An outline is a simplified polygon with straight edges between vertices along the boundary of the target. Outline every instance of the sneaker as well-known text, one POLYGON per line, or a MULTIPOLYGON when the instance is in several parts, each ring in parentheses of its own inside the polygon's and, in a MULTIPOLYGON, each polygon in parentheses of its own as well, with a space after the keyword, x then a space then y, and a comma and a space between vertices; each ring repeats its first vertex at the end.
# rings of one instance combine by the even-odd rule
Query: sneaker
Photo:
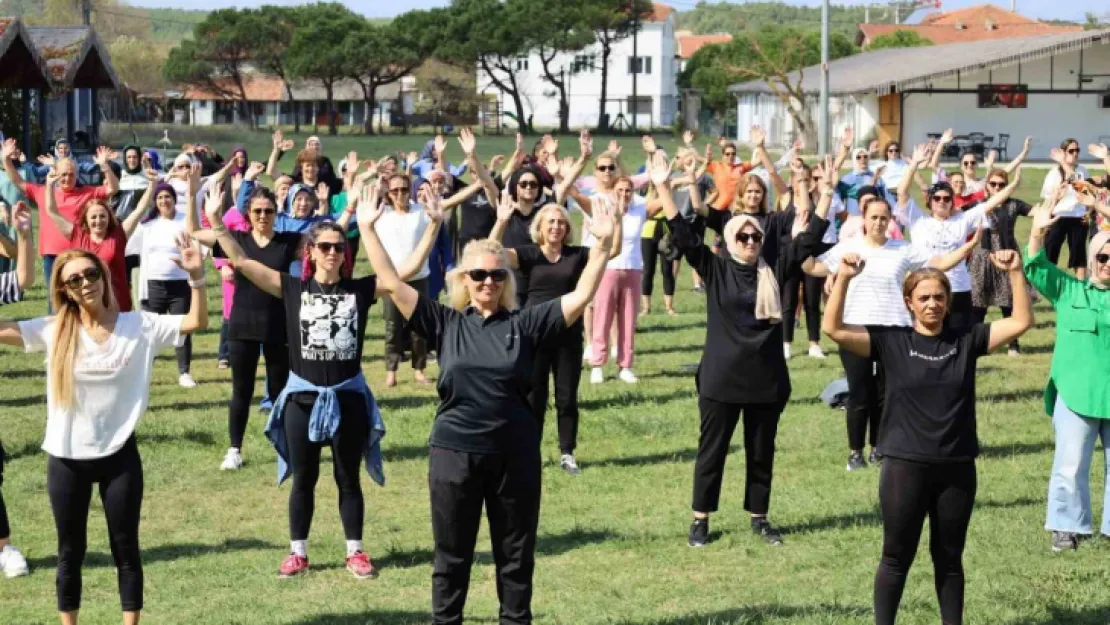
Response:
POLYGON ((290 553, 284 560, 279 570, 279 578, 289 578, 303 574, 307 572, 309 567, 308 557, 290 553))
POLYGON ((571 454, 562 454, 560 461, 560 465, 563 470, 572 475, 579 475, 580 470, 573 455, 571 454))
POLYGON ((698 284, 693 287, 693 291, 696 293, 704 293, 706 289, 705 288, 704 284, 698 284))
POLYGON ((178 382, 180 387, 187 388, 194 388, 198 385, 188 372, 180 374, 178 382))
POLYGON ((356 579, 367 579, 377 577, 377 571, 374 567, 370 558, 364 551, 358 551, 353 555, 346 557, 346 568, 356 579))
POLYGON ((807 357, 818 359, 827 359, 826 355, 819 346, 811 345, 808 350, 807 357))
POLYGON ((708 518, 702 519, 695 518, 690 527, 688 539, 688 545, 691 547, 701 547, 705 546, 708 540, 709 527, 708 522, 708 518))
POLYGON ((638 383, 638 379, 631 369, 621 369, 618 375, 619 380, 628 384, 634 384, 638 383))
POLYGON ((1052 551, 1057 553, 1064 551, 1075 551, 1078 547, 1078 537, 1075 533, 1054 531, 1052 533, 1052 551))
POLYGON ((1018 347, 1011 345, 1008 350, 1007 355, 1010 357, 1016 357, 1020 356, 1020 351, 1018 347))
POLYGON ((10 544, 4 547, 0 552, 0 568, 3 572, 4 576, 10 579, 21 576, 25 576, 29 574, 29 567, 27 561, 19 550, 10 544))
POLYGON ((592 353, 591 346, 587 344, 583 350, 583 356, 582 358, 584 362, 589 362, 592 358, 592 353))
POLYGON ((590 378, 590 384, 599 384, 604 382, 604 376, 603 371, 601 367, 593 367, 591 371, 590 378))
POLYGON ((769 522, 765 517, 751 518, 751 528, 754 533, 762 537, 765 542, 772 546, 781 546, 783 542, 781 535, 769 522))
POLYGON ((220 467, 220 471, 235 470, 240 469, 243 465, 243 461, 240 450, 234 449, 229 449, 226 454, 224 459, 220 467))
POLYGON ((783 343, 783 348, 784 358, 788 361, 792 356, 792 349, 791 344, 787 343, 783 343))
POLYGON ((850 452, 850 455, 847 464, 846 470, 850 472, 853 471, 865 469, 867 465, 862 455, 862 452, 856 451, 850 452))
POLYGON ((229 368, 229 359, 219 359, 217 365, 218 369, 225 370, 229 368))
POLYGON ((869 455, 868 462, 871 464, 881 464, 883 458, 882 453, 878 452, 876 448, 872 448, 872 449, 869 455))

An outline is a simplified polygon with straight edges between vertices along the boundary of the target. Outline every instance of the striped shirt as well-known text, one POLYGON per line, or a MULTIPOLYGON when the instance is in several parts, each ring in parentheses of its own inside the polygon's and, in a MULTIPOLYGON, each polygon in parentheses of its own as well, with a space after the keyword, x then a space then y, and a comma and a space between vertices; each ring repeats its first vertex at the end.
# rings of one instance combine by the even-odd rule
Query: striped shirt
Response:
POLYGON ((0 274, 0 305, 15 303, 22 299, 23 293, 20 289, 16 272, 12 271, 0 274))
POLYGON ((831 273, 836 273, 844 255, 855 253, 865 260, 864 270, 849 283, 843 318, 847 325, 868 325, 910 327, 912 322, 909 312, 903 301, 902 287, 905 276, 910 272, 925 266, 932 257, 927 251, 901 240, 889 240, 881 247, 871 247, 862 236, 842 241, 818 258, 831 273))

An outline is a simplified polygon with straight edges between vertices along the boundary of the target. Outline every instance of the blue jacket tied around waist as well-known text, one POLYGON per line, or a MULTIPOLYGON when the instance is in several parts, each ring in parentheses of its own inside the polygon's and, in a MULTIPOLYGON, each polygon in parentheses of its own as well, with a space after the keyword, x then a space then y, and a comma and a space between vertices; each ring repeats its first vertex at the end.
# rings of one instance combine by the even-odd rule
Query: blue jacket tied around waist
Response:
POLYGON ((323 442, 331 439, 335 436, 342 418, 337 392, 356 392, 362 395, 366 403, 369 422, 368 433, 364 448, 366 470, 371 479, 380 486, 384 486, 385 478, 380 443, 385 434, 385 427, 374 397, 362 373, 336 385, 328 387, 314 385, 290 371, 287 383, 275 401, 264 432, 278 453, 278 485, 284 482, 290 475, 288 444, 284 428, 284 412, 290 393, 315 392, 317 396, 310 415, 309 426, 309 440, 313 442, 323 442))

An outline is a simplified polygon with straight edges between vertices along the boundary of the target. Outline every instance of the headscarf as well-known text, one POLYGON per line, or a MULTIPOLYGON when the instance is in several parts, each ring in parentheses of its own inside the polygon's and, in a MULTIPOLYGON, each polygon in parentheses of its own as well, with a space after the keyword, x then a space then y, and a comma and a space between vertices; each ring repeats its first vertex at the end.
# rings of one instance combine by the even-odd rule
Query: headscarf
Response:
POLYGON ((64 138, 59 138, 55 143, 53 148, 53 152, 56 157, 58 154, 58 147, 63 144, 70 146, 70 158, 72 158, 72 147, 68 139, 64 138))
POLYGON ((157 199, 158 194, 165 191, 172 195, 176 204, 178 196, 176 189, 170 184, 167 182, 163 181, 156 184, 153 193, 153 198, 157 199))
POLYGON ((433 139, 426 142, 417 160, 435 160, 435 140, 433 139))
MULTIPOLYGON (((782 313, 780 289, 776 278, 772 270, 760 254, 758 258, 757 271, 757 281, 755 311, 755 317, 760 320, 766 320, 772 323, 780 323, 782 319, 782 313)), ((739 256, 739 244, 736 238, 741 229, 750 224, 766 239, 765 233, 758 220, 750 215, 741 214, 732 217, 725 226, 722 236, 725 240, 728 251, 733 260, 742 265, 751 265, 739 256)))
MULTIPOLYGON (((307 185, 300 183, 294 183, 289 189, 285 197, 284 208, 284 212, 291 217, 296 217, 293 212, 293 203, 297 194, 302 191, 308 193, 314 205, 318 202, 314 189, 307 185)), ((311 217, 314 211, 310 211, 309 216, 311 217)))
POLYGON ((1088 247, 1087 270, 1091 286, 1103 290, 1110 289, 1110 284, 1101 281, 1098 277, 1096 256, 1108 242, 1110 244, 1110 231, 1099 231, 1091 240, 1088 247))
MULTIPOLYGON (((229 157, 234 158, 238 153, 242 153, 245 161, 249 164, 249 159, 247 151, 243 145, 233 147, 229 157)), ((237 165, 233 165, 229 171, 229 175, 232 176, 245 173, 246 167, 241 167, 237 165)))
POLYGON ((143 153, 139 145, 133 144, 128 144, 123 147, 122 155, 123 153, 122 166, 123 170, 128 174, 133 175, 141 175, 143 171, 142 162, 143 153), (126 157, 129 150, 136 150, 139 154, 139 165, 133 169, 128 166, 126 157))
POLYGON ((156 171, 161 171, 161 161, 158 152, 152 149, 145 150, 145 155, 149 158, 153 169, 156 171))

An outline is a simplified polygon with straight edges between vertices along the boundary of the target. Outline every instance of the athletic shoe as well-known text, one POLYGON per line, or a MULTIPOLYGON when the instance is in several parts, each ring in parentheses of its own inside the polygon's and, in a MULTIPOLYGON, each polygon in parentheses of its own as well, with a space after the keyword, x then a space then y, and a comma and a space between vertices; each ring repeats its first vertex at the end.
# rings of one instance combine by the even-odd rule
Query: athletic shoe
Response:
POLYGON ((604 382, 604 375, 603 371, 601 367, 593 367, 591 371, 590 380, 590 384, 599 384, 604 382))
POLYGON ((218 368, 218 369, 225 370, 229 368, 229 363, 228 359, 220 359, 217 364, 218 368))
POLYGON ((751 527, 753 532, 763 538, 763 540, 772 546, 781 546, 783 542, 781 535, 769 522, 765 517, 751 518, 751 527))
POLYGON ((235 470, 240 469, 243 465, 243 461, 240 450, 235 449, 229 449, 226 454, 224 459, 220 467, 220 471, 235 470))
POLYGON ((878 450, 873 447, 869 455, 868 462, 871 464, 881 464, 883 457, 881 453, 877 451, 878 450))
POLYGON ((290 553, 283 561, 279 570, 279 578, 291 578, 306 573, 309 567, 308 557, 290 553))
POLYGON ((364 551, 358 551, 353 555, 346 557, 346 568, 356 579, 367 579, 377 577, 377 572, 373 565, 369 556, 364 551))
POLYGON ((1078 547, 1078 537, 1076 533, 1066 532, 1052 531, 1052 552, 1075 551, 1078 547))
POLYGON ((708 518, 703 519, 695 518, 690 527, 688 539, 688 545, 691 547, 704 547, 708 541, 708 535, 709 531, 708 518))
POLYGON ((571 454, 562 454, 560 461, 560 465, 563 470, 572 475, 579 475, 580 470, 573 455, 571 454))
POLYGON ((826 355, 819 346, 811 345, 808 350, 807 354, 810 358, 821 359, 826 359, 826 355))
POLYGON ((180 374, 178 383, 180 387, 187 388, 194 388, 198 385, 188 372, 180 374))
POLYGON ((699 284, 693 287, 693 291, 696 293, 704 293, 706 289, 705 288, 704 284, 699 284))
POLYGON ((583 355, 582 359, 584 363, 592 360, 592 352, 591 347, 588 343, 583 350, 583 355))
POLYGON ((791 344, 787 343, 783 343, 783 348, 784 358, 788 361, 792 356, 792 351, 791 344))
POLYGON ((846 470, 850 472, 853 471, 865 469, 867 466, 861 452, 852 451, 850 454, 847 465, 846 470))
POLYGON ((1009 357, 1016 357, 1020 356, 1020 351, 1018 347, 1011 345, 1007 352, 1009 357))
POLYGON ((4 576, 10 579, 21 576, 25 576, 29 574, 29 567, 27 561, 19 550, 10 544, 4 547, 0 552, 0 568, 3 572, 4 576))
POLYGON ((638 383, 638 379, 632 371, 631 369, 624 368, 626 369, 621 369, 618 375, 619 380, 628 384, 634 384, 638 383))

